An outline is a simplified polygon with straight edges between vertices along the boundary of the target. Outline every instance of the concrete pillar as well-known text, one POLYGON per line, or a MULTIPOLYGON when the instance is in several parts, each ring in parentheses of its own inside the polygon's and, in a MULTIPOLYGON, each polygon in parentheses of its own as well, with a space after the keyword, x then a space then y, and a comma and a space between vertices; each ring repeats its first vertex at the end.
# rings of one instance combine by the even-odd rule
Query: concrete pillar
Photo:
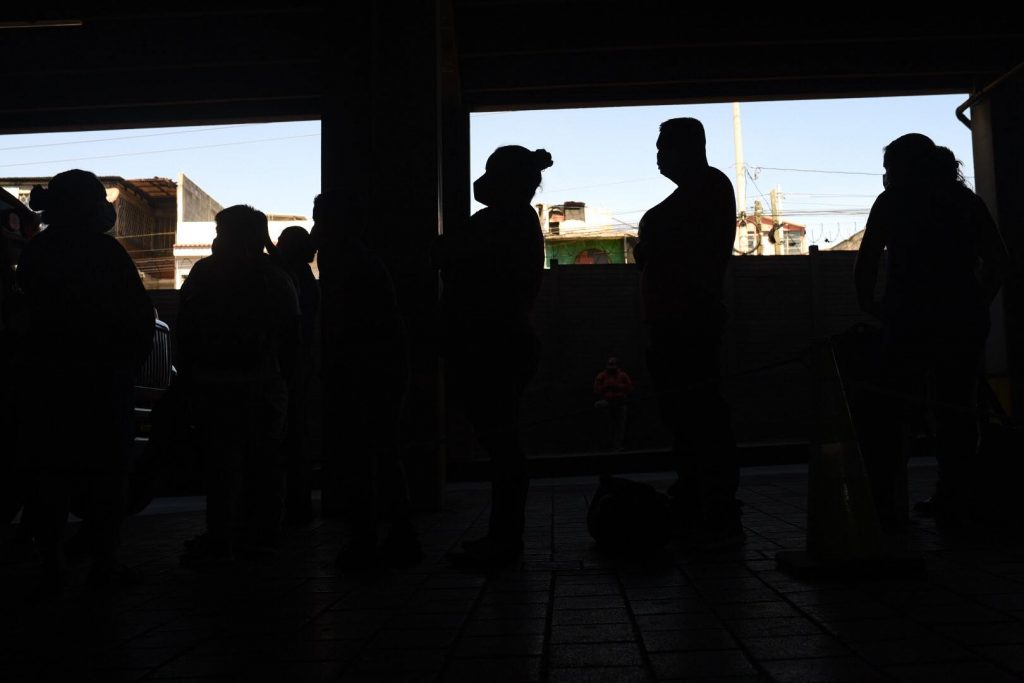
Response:
MULTIPOLYGON (((369 208, 368 241, 389 265, 410 337, 413 374, 405 436, 410 449, 407 456, 414 505, 419 509, 437 509, 443 502, 444 471, 438 419, 439 376, 437 354, 432 340, 438 290, 437 277, 427 257, 429 245, 440 229, 443 212, 442 196, 440 26, 440 0, 409 3, 398 0, 381 0, 371 3, 350 3, 332 28, 325 29, 322 40, 325 53, 322 185, 361 195, 369 208)), ((325 448, 331 448, 331 419, 325 415, 325 448)), ((330 473, 324 473, 324 497, 328 498, 330 473)), ((343 444, 344 434, 333 434, 334 444, 343 444)), ((333 352, 328 342, 322 351, 325 355, 333 352)), ((353 387, 353 400, 358 400, 358 389, 353 387)))
POLYGON ((1021 210, 1019 197, 1024 196, 1024 141, 1024 84, 1019 81, 1002 84, 983 97, 970 110, 972 125, 976 190, 992 211, 1014 260, 1014 267, 1009 281, 993 305, 987 360, 987 369, 994 388, 1015 415, 1020 415, 1024 405, 1024 276, 1020 267, 1020 255, 1024 245, 1024 214, 1021 210))

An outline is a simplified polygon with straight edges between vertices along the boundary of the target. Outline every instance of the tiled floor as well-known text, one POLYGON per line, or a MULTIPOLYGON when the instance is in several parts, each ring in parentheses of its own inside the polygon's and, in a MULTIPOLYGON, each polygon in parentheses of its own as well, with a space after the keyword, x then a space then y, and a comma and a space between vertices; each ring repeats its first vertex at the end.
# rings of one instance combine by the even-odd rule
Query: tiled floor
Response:
MULTIPOLYGON (((527 553, 521 566, 486 575, 450 569, 442 556, 463 538, 480 533, 486 520, 487 488, 472 484, 451 485, 445 510, 420 517, 428 558, 414 569, 369 579, 337 577, 332 565, 338 533, 333 519, 290 531, 284 551, 274 560, 199 573, 178 566, 181 542, 202 528, 202 513, 193 499, 163 499, 127 524, 125 558, 147 572, 143 586, 89 595, 78 574, 64 599, 31 603, 28 590, 35 566, 31 551, 7 545, 3 556, 0 681, 230 680, 235 681, 549 681, 558 683, 668 681, 1024 681, 1024 545, 1004 540, 944 537, 928 519, 916 522, 908 538, 909 547, 925 557, 926 574, 908 578, 798 578, 777 568, 775 552, 805 547, 807 480, 804 467, 745 469, 741 488, 748 538, 742 549, 690 555, 673 550, 645 563, 603 557, 586 534, 585 514, 594 478, 535 480, 530 493, 527 553)), ((915 500, 929 493, 935 469, 923 460, 911 468, 915 500)), ((641 475, 661 486, 669 483, 662 475, 641 475)))

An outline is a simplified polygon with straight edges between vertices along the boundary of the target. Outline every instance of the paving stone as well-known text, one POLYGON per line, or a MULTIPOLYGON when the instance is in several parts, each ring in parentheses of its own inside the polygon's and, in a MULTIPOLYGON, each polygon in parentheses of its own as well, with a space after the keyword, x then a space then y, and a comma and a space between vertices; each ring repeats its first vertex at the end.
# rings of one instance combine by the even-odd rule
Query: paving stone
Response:
POLYGON ((633 627, 627 623, 618 623, 616 624, 589 624, 552 626, 551 633, 551 644, 575 643, 633 642, 635 639, 633 627))
POLYGON ((878 666, 884 666, 974 659, 974 656, 969 651, 950 640, 939 638, 911 638, 907 639, 891 639, 852 643, 852 649, 869 662, 878 666))
POLYGON ((850 654, 850 650, 833 636, 825 634, 806 634, 798 635, 742 638, 741 643, 743 647, 752 658, 758 661, 805 658, 846 656, 850 654))
POLYGON ((962 662, 921 663, 902 666, 886 667, 885 672, 891 679, 904 683, 1019 683, 1021 677, 1001 669, 989 662, 977 660, 962 662))
POLYGON ((544 639, 543 635, 495 636, 474 636, 461 637, 455 648, 455 656, 461 658, 489 658, 528 655, 542 655, 544 644, 544 639))
POLYGON ((682 652, 704 650, 725 650, 736 649, 738 645, 735 639, 726 629, 691 629, 689 630, 659 631, 646 631, 643 635, 643 643, 647 652, 682 652))
POLYGON ((555 610, 552 615, 552 625, 576 624, 593 624, 626 623, 630 620, 625 607, 612 607, 614 608, 596 609, 564 610, 555 610))
POLYGON ((443 672, 439 682, 444 683, 481 683, 485 680, 489 683, 539 683, 541 679, 541 657, 519 657, 521 658, 483 659, 454 659, 443 672))
POLYGON ((643 667, 607 667, 598 669, 594 668, 574 668, 564 669, 554 668, 548 671, 547 683, 652 683, 652 679, 643 667))
POLYGON ((885 681, 886 677, 882 671, 873 668, 855 657, 831 657, 816 659, 800 659, 767 661, 760 664, 776 683, 853 683, 885 681))
POLYGON ((562 644, 552 645, 549 654, 550 666, 556 668, 587 667, 613 667, 636 666, 642 665, 643 661, 639 645, 635 643, 617 643, 569 644, 562 644))
POLYGON ((684 679, 706 679, 710 678, 751 675, 756 673, 756 669, 739 649, 717 651, 689 652, 652 653, 649 658, 659 680, 684 679))

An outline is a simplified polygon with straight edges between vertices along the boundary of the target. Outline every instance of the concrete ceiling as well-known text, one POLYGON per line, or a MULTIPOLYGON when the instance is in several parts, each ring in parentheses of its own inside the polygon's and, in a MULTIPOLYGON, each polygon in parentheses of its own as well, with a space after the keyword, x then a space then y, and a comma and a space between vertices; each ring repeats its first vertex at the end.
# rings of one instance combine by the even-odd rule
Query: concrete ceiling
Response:
MULTIPOLYGON (((1024 62, 1024 30, 1019 23, 987 14, 925 17, 890 10, 881 21, 865 9, 830 7, 840 19, 769 6, 755 12, 734 6, 698 6, 682 3, 609 0, 452 0, 445 9, 442 32, 445 54, 454 55, 444 77, 456 80, 463 105, 470 110, 950 93, 978 90, 1024 62)), ((210 1, 190 10, 187 2, 152 10, 135 5, 121 11, 57 10, 25 5, 18 11, 0 9, 0 25, 5 91, 0 97, 0 133, 314 119, 321 117, 322 94, 332 81, 321 57, 323 46, 367 27, 346 20, 345 5, 293 0, 270 9, 242 9, 210 1), (24 28, 24 21, 79 18, 82 26, 62 28, 24 28)), ((387 11, 378 11, 376 35, 386 36, 387 11)))

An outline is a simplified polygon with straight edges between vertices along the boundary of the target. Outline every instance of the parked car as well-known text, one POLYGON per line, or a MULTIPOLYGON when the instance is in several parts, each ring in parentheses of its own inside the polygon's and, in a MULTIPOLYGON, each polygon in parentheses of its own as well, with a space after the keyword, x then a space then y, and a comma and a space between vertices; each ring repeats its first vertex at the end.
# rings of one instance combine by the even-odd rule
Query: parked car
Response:
POLYGON ((157 317, 155 321, 155 328, 151 353, 137 375, 134 388, 135 404, 134 408, 135 426, 135 459, 129 477, 130 484, 128 488, 127 514, 137 514, 149 504, 159 488, 167 463, 162 461, 161 454, 151 447, 150 439, 153 431, 153 412, 160 400, 166 393, 176 372, 172 359, 169 325, 157 317))
POLYGON ((172 359, 169 325, 157 317, 155 321, 155 331, 151 353, 136 377, 134 391, 135 399, 136 441, 143 444, 147 441, 150 434, 152 410, 169 386, 173 377, 176 373, 172 359))

